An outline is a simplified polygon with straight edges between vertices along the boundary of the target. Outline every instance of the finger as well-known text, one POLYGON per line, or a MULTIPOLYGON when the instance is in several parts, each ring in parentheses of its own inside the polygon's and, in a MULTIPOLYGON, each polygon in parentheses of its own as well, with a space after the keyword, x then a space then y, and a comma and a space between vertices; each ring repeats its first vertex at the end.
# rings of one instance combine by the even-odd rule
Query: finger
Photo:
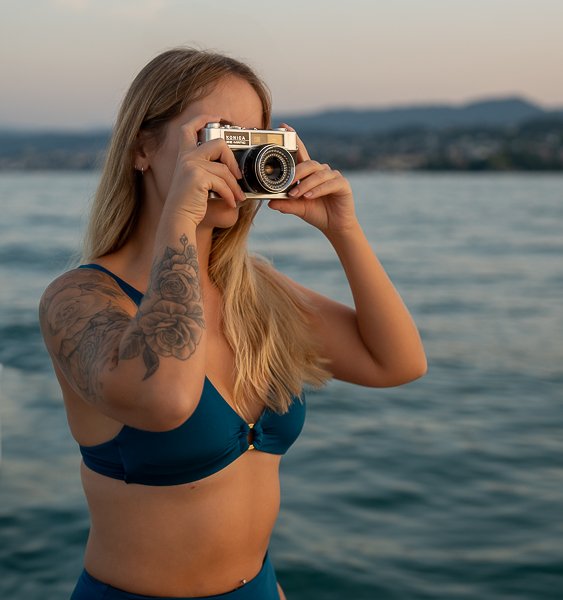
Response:
MULTIPOLYGON (((311 197, 313 191, 318 189, 323 184, 329 181, 342 179, 339 172, 323 169, 322 171, 318 171, 300 182, 298 186, 294 187, 288 194, 293 198, 298 198, 303 195, 307 198, 311 197)), ((342 181, 340 181, 340 185, 342 185, 342 181)), ((315 193, 315 196, 320 195, 315 193)))
POLYGON ((241 201, 245 200, 246 196, 235 177, 224 163, 216 162, 202 161, 204 168, 215 176, 223 179, 231 190, 236 200, 241 201))
MULTIPOLYGON (((213 191, 226 201, 226 202, 230 207, 235 208, 237 207, 237 200, 241 201, 222 177, 211 174, 209 182, 210 186, 209 191, 213 191)), ((243 194, 243 200, 245 197, 243 194)))
POLYGON ((306 206, 302 200, 297 200, 283 199, 281 200, 270 200, 268 203, 268 207, 281 213, 286 214, 292 214, 301 217, 305 215, 306 206))
POLYGON ((195 117, 184 123, 180 128, 180 133, 179 152, 183 152, 192 150, 198 146, 198 133, 207 123, 220 121, 221 117, 217 115, 203 114, 195 117))
POLYGON ((194 161, 193 157, 186 163, 186 168, 191 169, 204 188, 208 191, 212 190, 215 191, 216 181, 220 180, 229 188, 231 193, 223 196, 235 207, 237 201, 241 202, 246 199, 246 196, 240 187, 237 180, 230 172, 226 165, 218 162, 213 162, 202 160, 194 161))
MULTIPOLYGON (((299 163, 310 160, 309 154, 305 146, 299 136, 296 133, 297 145, 297 162, 299 163)), ((285 128, 291 131, 295 132, 295 129, 289 125, 285 123, 281 123, 280 126, 285 128)))
POLYGON ((305 162, 301 163, 296 166, 294 181, 299 181, 304 179, 314 173, 318 171, 325 170, 330 170, 330 166, 327 164, 322 164, 314 160, 310 160, 305 162))
POLYGON ((201 145, 195 150, 191 152, 191 156, 210 161, 218 161, 226 165, 232 174, 238 179, 242 179, 242 174, 233 152, 231 149, 223 139, 215 139, 201 145))
POLYGON ((343 180, 339 177, 336 176, 321 183, 303 194, 305 200, 317 198, 331 194, 342 193, 343 189, 343 180))
POLYGON ((239 186, 237 181, 225 165, 221 163, 202 160, 193 160, 193 158, 182 163, 180 160, 176 168, 186 172, 187 179, 185 182, 192 191, 199 191, 204 192, 207 196, 210 191, 214 191, 227 201, 232 207, 236 207, 237 203, 246 199, 246 196, 239 186))

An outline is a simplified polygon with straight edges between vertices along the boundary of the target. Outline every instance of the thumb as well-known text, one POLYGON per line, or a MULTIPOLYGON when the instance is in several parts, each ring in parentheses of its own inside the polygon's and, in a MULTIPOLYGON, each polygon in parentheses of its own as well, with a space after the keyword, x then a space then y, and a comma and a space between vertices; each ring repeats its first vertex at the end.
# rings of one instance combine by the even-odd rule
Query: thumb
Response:
POLYGON ((305 214, 305 209, 304 202, 300 200, 287 200, 281 199, 279 200, 275 199, 268 202, 268 207, 273 210, 275 210, 284 214, 292 214, 301 217, 305 214))

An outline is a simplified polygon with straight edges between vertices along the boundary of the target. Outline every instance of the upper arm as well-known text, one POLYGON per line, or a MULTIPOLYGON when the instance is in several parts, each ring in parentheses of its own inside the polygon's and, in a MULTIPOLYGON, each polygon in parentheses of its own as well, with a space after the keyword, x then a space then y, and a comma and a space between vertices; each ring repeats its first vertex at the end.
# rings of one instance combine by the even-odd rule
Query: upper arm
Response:
POLYGON ((39 307, 40 326, 45 343, 53 362, 64 375, 67 382, 80 397, 91 404, 101 404, 105 403, 104 376, 117 364, 120 341, 135 312, 134 305, 111 278, 105 274, 89 269, 76 269, 62 275, 50 284, 42 295, 39 307))
POLYGON ((330 361, 328 367, 337 379, 360 385, 375 387, 382 387, 386 385, 383 371, 376 362, 365 345, 359 331, 354 309, 311 290, 302 287, 302 292, 308 299, 314 310, 313 329, 325 357, 330 361))
POLYGON ((359 330, 354 309, 307 288, 297 283, 284 275, 280 274, 286 281, 306 299, 311 307, 312 333, 316 338, 322 356, 329 361, 327 367, 336 379, 360 385, 372 387, 383 387, 396 384, 389 382, 385 372, 374 359, 364 343, 359 330))

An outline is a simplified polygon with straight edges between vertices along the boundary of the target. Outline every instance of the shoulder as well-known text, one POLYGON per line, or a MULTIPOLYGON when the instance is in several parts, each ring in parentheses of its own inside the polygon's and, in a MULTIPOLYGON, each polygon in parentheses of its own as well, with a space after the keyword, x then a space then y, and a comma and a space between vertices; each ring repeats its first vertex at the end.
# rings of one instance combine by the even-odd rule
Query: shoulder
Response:
POLYGON ((62 274, 52 281, 43 292, 39 304, 39 322, 45 340, 57 336, 67 328, 71 327, 81 320, 98 314, 101 310, 111 308, 116 311, 133 314, 132 303, 117 284, 109 275, 93 269, 84 269, 76 268, 62 274))

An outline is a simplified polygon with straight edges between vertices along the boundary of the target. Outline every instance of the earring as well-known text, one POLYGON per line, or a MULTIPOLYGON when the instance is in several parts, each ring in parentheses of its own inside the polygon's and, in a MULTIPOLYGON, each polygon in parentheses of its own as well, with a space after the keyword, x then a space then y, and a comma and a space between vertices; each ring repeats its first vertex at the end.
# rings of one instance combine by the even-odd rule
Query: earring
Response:
POLYGON ((135 165, 135 170, 140 171, 142 176, 144 173, 144 167, 141 166, 140 168, 135 165))

